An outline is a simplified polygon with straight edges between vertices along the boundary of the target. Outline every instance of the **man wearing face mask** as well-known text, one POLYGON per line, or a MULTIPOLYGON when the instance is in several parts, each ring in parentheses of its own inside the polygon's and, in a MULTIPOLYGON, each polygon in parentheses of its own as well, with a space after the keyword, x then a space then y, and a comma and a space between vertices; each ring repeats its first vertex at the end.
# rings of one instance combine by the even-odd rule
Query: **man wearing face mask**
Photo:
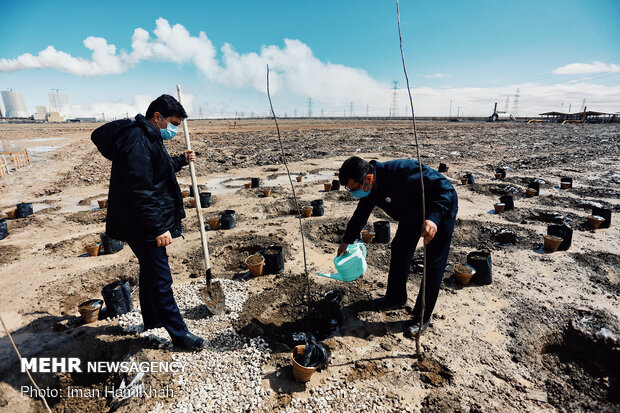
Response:
MULTIPOLYGON (((427 272, 424 319, 421 326, 422 332, 428 326, 438 295, 448 255, 458 207, 457 194, 448 180, 438 172, 423 165, 426 206, 426 216, 422 218, 421 201, 420 168, 417 161, 403 159, 386 162, 366 161, 358 157, 351 157, 344 162, 339 171, 340 182, 355 197, 361 200, 348 224, 337 254, 339 256, 346 252, 347 246, 356 240, 375 206, 380 207, 392 218, 398 222, 398 228, 391 245, 391 258, 386 295, 374 301, 374 307, 380 309, 392 309, 404 307, 407 301, 406 283, 418 240, 422 236, 427 247, 427 272)), ((413 324, 406 328, 405 334, 414 337, 420 327, 421 303, 421 288, 413 310, 413 324)))
POLYGON ((110 237, 127 242, 139 261, 140 268, 139 283, 139 299, 145 330, 162 326, 168 331, 175 346, 187 350, 198 350, 204 347, 205 340, 190 333, 177 306, 172 290, 172 279, 166 249, 181 233, 181 221, 185 216, 180 189, 175 174, 191 160, 196 160, 192 150, 171 158, 162 141, 174 138, 180 124, 187 116, 186 111, 178 101, 169 95, 162 95, 150 104, 144 117, 139 113, 134 120, 125 119, 108 123, 94 131, 91 138, 103 155, 112 161, 106 224, 106 232, 110 237))

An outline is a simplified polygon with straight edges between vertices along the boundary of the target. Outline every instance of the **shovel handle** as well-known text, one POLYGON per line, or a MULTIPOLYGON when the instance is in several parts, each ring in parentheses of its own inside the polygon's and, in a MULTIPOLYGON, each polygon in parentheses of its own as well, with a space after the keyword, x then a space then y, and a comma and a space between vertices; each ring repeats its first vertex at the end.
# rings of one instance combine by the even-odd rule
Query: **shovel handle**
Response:
MULTIPOLYGON (((189 165, 193 191, 196 202, 196 211, 199 222, 200 233, 206 272, 207 283, 211 282, 211 273, 210 262, 207 239, 204 224, 204 220, 198 189, 194 162, 190 160, 189 165)), ((191 150, 190 137, 186 119, 183 119, 182 122, 186 147, 187 150, 191 150)), ((177 83, 177 90, 179 103, 182 105, 182 94, 180 85, 177 83)))

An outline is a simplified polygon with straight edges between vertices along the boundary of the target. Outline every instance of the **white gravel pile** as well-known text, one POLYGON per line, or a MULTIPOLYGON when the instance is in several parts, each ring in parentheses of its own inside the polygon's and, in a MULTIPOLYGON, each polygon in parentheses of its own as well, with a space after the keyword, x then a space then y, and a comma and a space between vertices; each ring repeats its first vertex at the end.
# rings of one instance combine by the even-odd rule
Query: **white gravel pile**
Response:
MULTIPOLYGON (((174 399, 156 405, 152 412, 208 412, 221 411, 238 412, 258 409, 266 395, 273 391, 261 387, 262 366, 269 357, 269 348, 265 341, 260 337, 249 340, 240 337, 231 326, 231 322, 237 318, 246 298, 245 286, 238 282, 219 279, 225 294, 227 311, 217 316, 212 316, 204 305, 199 293, 200 288, 204 286, 204 281, 180 285, 173 287, 175 298, 189 330, 207 341, 206 348, 199 352, 176 352, 171 354, 173 361, 188 363, 184 372, 175 373, 172 384, 176 386, 174 399)), ((120 317, 119 324, 125 331, 137 333, 154 341, 162 348, 167 348, 172 346, 167 332, 162 328, 144 331, 140 313, 137 309, 120 317)))
MULTIPOLYGON (((211 315, 203 304, 199 291, 204 285, 204 281, 181 285, 173 287, 178 306, 190 331, 206 340, 207 346, 200 352, 171 352, 171 360, 188 364, 184 372, 174 373, 170 386, 174 389, 174 398, 161 401, 154 406, 151 413, 176 412, 270 412, 270 405, 264 401, 276 394, 273 390, 262 388, 263 367, 269 358, 270 351, 267 344, 261 337, 246 339, 239 336, 230 324, 237 318, 246 298, 246 289, 243 283, 227 280, 220 280, 224 292, 228 311, 218 316, 211 315)), ((308 390, 310 394, 294 394, 289 404, 280 410, 288 413, 303 412, 400 412, 409 410, 402 406, 402 397, 391 394, 384 389, 370 386, 358 386, 340 382, 334 378, 324 377, 331 382, 308 390)), ((167 332, 162 328, 143 331, 140 309, 120 316, 119 324, 125 331, 135 333, 154 341, 161 348, 172 347, 167 332)))

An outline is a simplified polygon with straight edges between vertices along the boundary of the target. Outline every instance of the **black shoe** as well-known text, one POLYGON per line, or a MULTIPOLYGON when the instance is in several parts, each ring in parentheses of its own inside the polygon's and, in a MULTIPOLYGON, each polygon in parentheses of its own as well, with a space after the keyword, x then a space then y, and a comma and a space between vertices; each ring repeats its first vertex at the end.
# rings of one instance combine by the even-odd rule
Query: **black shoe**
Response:
MULTIPOLYGON (((415 322, 415 323, 409 326, 405 329, 405 335, 406 335, 411 338, 415 338, 418 332, 419 328, 419 322, 415 322)), ((430 318, 429 320, 423 323, 422 326, 421 333, 422 331, 423 333, 430 323, 430 318)))
POLYGON ((189 332, 187 335, 179 339, 173 341, 173 346, 189 351, 199 351, 203 349, 206 343, 204 339, 200 337, 196 336, 189 332))
POLYGON ((372 301, 372 309, 379 311, 384 311, 398 309, 402 308, 406 305, 406 300, 400 302, 389 300, 384 297, 380 297, 372 301))

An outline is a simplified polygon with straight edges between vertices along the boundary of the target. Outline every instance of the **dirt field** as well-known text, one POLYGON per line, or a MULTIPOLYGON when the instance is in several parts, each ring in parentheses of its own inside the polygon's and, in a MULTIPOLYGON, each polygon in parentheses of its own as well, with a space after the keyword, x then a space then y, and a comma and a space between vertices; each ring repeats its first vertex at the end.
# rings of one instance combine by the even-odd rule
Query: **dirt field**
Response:
MULTIPOLYGON (((139 264, 128 247, 115 254, 85 258, 83 244, 96 241, 105 228, 105 215, 95 201, 106 198, 110 163, 99 154, 89 138, 97 124, 39 125, 0 125, 0 141, 5 148, 29 148, 35 157, 32 165, 0 180, 0 212, 23 202, 33 202, 35 214, 27 218, 7 220, 9 236, 0 242, 0 313, 24 357, 79 357, 83 360, 187 360, 193 369, 186 375, 148 373, 141 381, 153 386, 172 385, 175 397, 131 397, 119 402, 111 397, 51 397, 52 410, 61 412, 138 411, 492 411, 620 411, 620 147, 620 125, 578 125, 495 123, 419 123, 418 128, 423 162, 436 169, 440 161, 450 166, 446 174, 459 195, 459 211, 450 257, 430 328, 421 336, 425 357, 417 360, 414 341, 403 335, 420 283, 417 254, 408 286, 409 301, 406 309, 383 312, 369 311, 363 303, 384 293, 390 259, 389 244, 368 244, 368 271, 356 281, 342 284, 313 274, 333 271, 333 257, 347 222, 357 203, 344 191, 323 192, 323 184, 331 181, 342 161, 353 154, 382 161, 415 156, 410 124, 404 122, 342 121, 282 121, 284 147, 292 172, 306 177, 295 186, 302 205, 323 198, 326 215, 303 219, 312 308, 308 315, 301 237, 272 121, 189 121, 200 183, 209 186, 214 203, 204 210, 206 218, 226 209, 236 210, 237 226, 231 230, 208 230, 214 276, 225 280, 230 309, 225 316, 212 316, 194 300, 203 272, 197 217, 188 203, 183 235, 168 248, 176 295, 189 326, 207 336, 210 348, 201 355, 184 355, 167 347, 166 334, 131 332, 132 320, 140 324, 139 315, 82 325, 76 305, 99 296, 102 286, 121 279, 136 287, 139 264), (295 383, 290 367, 291 333, 310 330, 318 334, 330 351, 330 366, 314 374, 306 385, 295 383), (468 252, 490 250, 493 264, 493 284, 461 286, 453 276, 454 264, 465 263, 468 252), (283 246, 286 263, 283 274, 243 279, 246 257, 273 243, 283 246), (565 222, 574 230, 569 250, 547 253, 540 246, 550 224, 565 222), (585 223, 593 205, 613 210, 611 228, 592 230, 585 223), (493 214, 493 204, 506 193, 514 196, 515 210, 493 214), (271 197, 264 197, 261 190, 243 188, 255 176, 274 191, 271 197), (540 179, 540 196, 525 198, 528 182, 540 179), (343 292, 341 303, 325 303, 324 294, 333 289, 343 292), (475 174, 476 184, 462 186, 460 178, 466 171, 475 174), (573 177, 573 188, 560 191, 560 177, 573 177), (504 180, 494 178, 495 167, 508 167, 504 180)), ((0 412, 44 412, 42 401, 20 395, 21 386, 29 385, 6 335, 0 332, 0 412)), ((119 374, 39 373, 33 375, 42 388, 65 390, 70 386, 94 390, 133 379, 119 374)), ((181 135, 166 144, 171 155, 181 152, 185 144, 181 135)), ((177 175, 183 190, 191 183, 187 167, 177 175)), ((368 224, 388 217, 376 208, 368 224)), ((398 225, 392 221, 392 237, 398 225)))

